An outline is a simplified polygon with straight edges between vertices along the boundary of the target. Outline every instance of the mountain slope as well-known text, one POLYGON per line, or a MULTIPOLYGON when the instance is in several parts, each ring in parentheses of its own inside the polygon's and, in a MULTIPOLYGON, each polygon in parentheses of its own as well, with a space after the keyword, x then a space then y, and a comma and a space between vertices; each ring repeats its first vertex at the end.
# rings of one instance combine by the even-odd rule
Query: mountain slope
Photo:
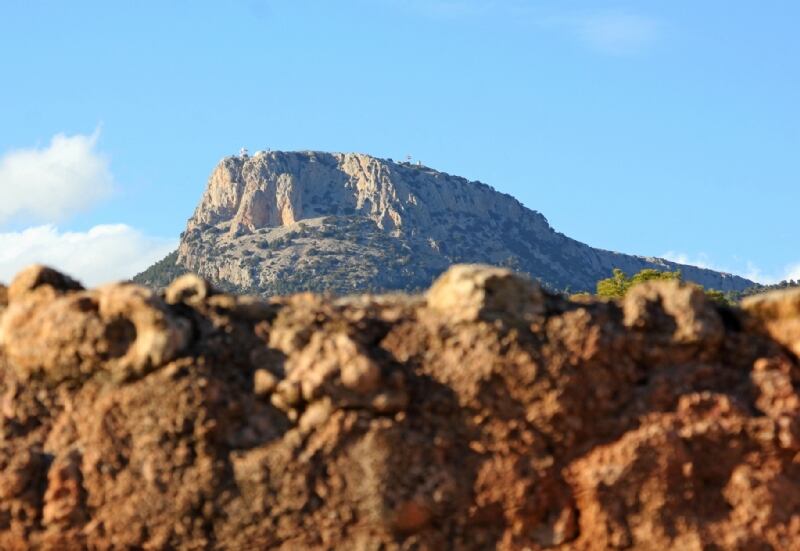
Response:
MULTIPOLYGON (((590 247, 553 230, 542 215, 523 206, 519 201, 488 186, 421 166, 384 160, 365 155, 310 152, 260 152, 251 157, 225 157, 213 171, 204 194, 182 237, 175 261, 164 259, 176 269, 196 272, 228 290, 267 295, 307 290, 345 293, 360 290, 412 289, 426 286, 452 263, 476 262, 507 266, 526 273, 555 289, 592 290, 598 279, 608 277, 614 267, 631 274, 645 268, 682 271, 685 279, 722 291, 746 289, 754 283, 741 277, 657 259, 627 255, 590 247)), ((134 278, 140 282, 161 287, 170 281, 151 270, 134 278)))

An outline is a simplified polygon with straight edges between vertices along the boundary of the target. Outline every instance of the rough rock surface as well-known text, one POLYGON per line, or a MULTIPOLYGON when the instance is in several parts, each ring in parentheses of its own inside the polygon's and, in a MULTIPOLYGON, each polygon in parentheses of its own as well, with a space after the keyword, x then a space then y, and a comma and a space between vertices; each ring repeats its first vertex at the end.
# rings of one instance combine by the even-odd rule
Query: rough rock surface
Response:
POLYGON ((608 276, 618 267, 630 275, 643 269, 681 270, 685 279, 713 289, 732 291, 748 288, 754 283, 739 277, 658 259, 626 255, 593 248, 554 231, 542 215, 525 207, 519 201, 480 182, 473 182, 425 167, 357 154, 336 154, 316 152, 259 152, 253 156, 224 158, 213 171, 204 194, 181 239, 179 251, 137 277, 136 281, 159 288, 167 285, 178 272, 185 270, 201 274, 226 290, 264 295, 303 291, 363 292, 370 290, 424 289, 453 263, 476 262, 505 266, 526 273, 556 289, 593 290, 597 281, 608 276))
POLYGON ((266 301, 217 293, 199 277, 185 275, 160 296, 129 283, 88 291, 38 266, 17 277, 0 325, 0 549, 410 549, 598 550, 613 549, 737 550, 800 549, 800 410, 796 295, 772 295, 737 311, 716 307, 697 289, 672 282, 650 283, 634 289, 623 302, 569 302, 541 291, 534 283, 497 268, 454 267, 425 295, 358 296, 338 300, 306 294, 266 301))

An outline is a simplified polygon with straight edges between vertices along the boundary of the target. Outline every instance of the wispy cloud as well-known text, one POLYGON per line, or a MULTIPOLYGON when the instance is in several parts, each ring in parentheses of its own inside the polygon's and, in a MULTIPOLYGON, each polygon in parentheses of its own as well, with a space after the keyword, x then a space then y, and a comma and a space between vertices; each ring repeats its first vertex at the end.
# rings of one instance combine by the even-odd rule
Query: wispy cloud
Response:
POLYGON ((690 254, 673 251, 667 251, 660 256, 662 258, 678 263, 722 272, 735 274, 759 283, 772 282, 774 278, 767 277, 753 262, 737 260, 735 264, 740 264, 739 269, 735 269, 713 261, 707 253, 702 252, 694 254, 690 254))
POLYGON ((618 56, 635 54, 644 51, 658 40, 661 32, 661 24, 656 18, 631 11, 611 10, 595 10, 573 11, 548 9, 530 0, 385 0, 389 5, 425 16, 446 19, 485 17, 490 15, 530 26, 540 30, 555 30, 579 41, 591 50, 599 53, 618 56))
POLYGON ((9 282, 18 271, 31 264, 38 263, 49 265, 70 275, 91 286, 112 281, 128 279, 162 258, 177 247, 177 240, 150 237, 131 227, 123 224, 110 225, 98 225, 85 232, 60 231, 57 227, 50 225, 32 227, 19 232, 0 233, 0 281, 9 282))
POLYGON ((708 257, 705 253, 693 256, 683 253, 672 251, 667 251, 661 255, 661 258, 681 264, 696 266, 700 268, 704 268, 718 270, 718 268, 713 266, 708 257))
POLYGON ((800 263, 795 263, 785 266, 784 268, 779 274, 765 275, 759 270, 756 270, 756 275, 760 278, 756 280, 762 283, 778 283, 782 281, 788 281, 792 280, 800 282, 800 263))
POLYGON ((788 280, 800 281, 800 263, 787 265, 784 269, 776 273, 765 272, 759 267, 751 262, 747 262, 747 269, 743 275, 744 277, 763 284, 773 284, 788 280))
POLYGON ((660 24, 655 18, 630 12, 612 11, 610 12, 592 12, 554 15, 541 19, 542 23, 555 28, 560 28, 576 38, 592 49, 602 53, 614 55, 629 55, 638 53, 648 48, 656 42, 660 33, 660 24))
MULTIPOLYGON (((467 17, 479 15, 498 9, 503 9, 503 3, 491 0, 384 0, 391 6, 414 12, 424 16, 440 18, 454 18, 467 17)), ((516 2, 513 0, 509 0, 509 5, 516 2)))
POLYGON ((668 251, 660 256, 665 259, 682 264, 690 265, 722 272, 733 273, 762 284, 771 284, 786 280, 800 281, 800 263, 789 264, 781 270, 771 271, 765 271, 755 263, 749 260, 736 259, 735 263, 740 265, 738 270, 713 262, 707 253, 700 253, 692 255, 673 251, 668 251))
POLYGON ((789 280, 800 281, 800 263, 788 267, 784 274, 783 280, 789 280))
POLYGON ((41 148, 20 149, 9 151, 0 157, 0 224, 20 216, 39 221, 59 221, 71 214, 89 207, 110 194, 114 183, 107 158, 95 150, 100 131, 96 131, 92 134, 68 136, 61 134, 55 135, 48 146, 41 148))

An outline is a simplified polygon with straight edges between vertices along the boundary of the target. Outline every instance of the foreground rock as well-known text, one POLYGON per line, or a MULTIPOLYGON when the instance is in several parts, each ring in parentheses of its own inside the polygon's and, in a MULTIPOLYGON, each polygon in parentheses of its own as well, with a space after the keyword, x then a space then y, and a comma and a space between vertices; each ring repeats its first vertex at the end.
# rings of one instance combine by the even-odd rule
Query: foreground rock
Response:
POLYGON ((792 549, 800 539, 800 372, 795 355, 798 310, 788 306, 752 306, 752 313, 718 309, 693 288, 666 281, 637 288, 621 303, 569 303, 504 270, 460 266, 443 276, 426 296, 364 296, 333 300, 305 294, 266 302, 217 293, 195 276, 184 276, 160 296, 128 283, 87 291, 68 278, 41 267, 30 268, 12 283, 0 326, 0 549, 599 549, 792 549))

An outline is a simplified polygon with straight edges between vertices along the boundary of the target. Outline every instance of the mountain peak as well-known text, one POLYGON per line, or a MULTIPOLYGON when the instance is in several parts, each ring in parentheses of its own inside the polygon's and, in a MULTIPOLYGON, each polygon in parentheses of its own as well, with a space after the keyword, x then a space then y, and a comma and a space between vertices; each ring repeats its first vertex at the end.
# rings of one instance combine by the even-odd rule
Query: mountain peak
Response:
POLYGON ((421 165, 395 162, 358 153, 346 153, 261 151, 252 156, 226 157, 214 170, 203 198, 189 224, 190 228, 205 224, 214 226, 231 222, 228 231, 234 234, 251 233, 259 229, 286 226, 304 219, 328 215, 357 215, 372 220, 382 230, 397 234, 406 226, 427 226, 434 222, 431 218, 432 212, 450 212, 481 217, 496 215, 515 216, 523 210, 517 201, 510 201, 487 186, 448 175, 421 165))
POLYGON ((305 290, 345 293, 363 290, 420 289, 454 263, 481 263, 504 266, 526 273, 555 289, 590 290, 616 267, 630 274, 645 268, 681 270, 685 279, 722 291, 747 289, 753 283, 740 277, 658 259, 627 255, 594 248, 557 233, 540 213, 530 210, 514 198, 487 185, 440 172, 420 164, 402 163, 358 153, 260 151, 254 154, 226 157, 214 168, 200 202, 181 239, 176 266, 203 275, 225 289, 266 295, 305 290))

